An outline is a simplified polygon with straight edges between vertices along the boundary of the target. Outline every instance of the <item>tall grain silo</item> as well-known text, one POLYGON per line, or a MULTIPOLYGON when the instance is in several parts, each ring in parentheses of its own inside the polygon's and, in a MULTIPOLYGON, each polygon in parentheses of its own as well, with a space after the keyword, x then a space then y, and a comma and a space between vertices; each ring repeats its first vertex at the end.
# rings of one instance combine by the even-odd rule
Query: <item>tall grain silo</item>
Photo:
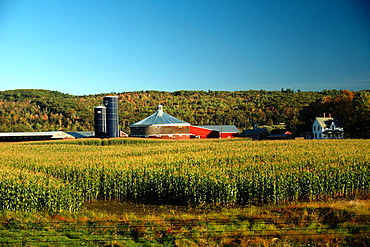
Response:
POLYGON ((118 96, 104 96, 103 99, 104 106, 106 107, 106 116, 107 136, 108 138, 115 137, 119 137, 119 127, 118 106, 118 96))
POLYGON ((95 137, 101 138, 105 138, 107 135, 107 131, 106 112, 106 107, 104 106, 98 106, 94 108, 94 115, 95 125, 94 123, 95 131, 95 137))

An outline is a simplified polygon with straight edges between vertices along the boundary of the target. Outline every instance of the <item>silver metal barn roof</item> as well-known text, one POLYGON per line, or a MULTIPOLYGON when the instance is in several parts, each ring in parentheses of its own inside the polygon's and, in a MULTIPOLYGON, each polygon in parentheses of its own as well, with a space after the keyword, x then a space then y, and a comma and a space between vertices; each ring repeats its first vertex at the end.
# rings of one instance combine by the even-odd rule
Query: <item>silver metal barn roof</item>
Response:
POLYGON ((239 131, 235 125, 210 125, 208 126, 195 126, 193 127, 197 127, 214 131, 225 133, 239 133, 239 131))
POLYGON ((0 141, 22 141, 43 140, 58 140, 63 139, 82 138, 86 138, 95 136, 93 131, 82 131, 74 132, 52 131, 48 131, 46 132, 1 132, 0 135, 0 141))
POLYGON ((46 132, 6 132, 0 133, 0 137, 48 137, 52 139, 56 139, 68 137, 69 135, 64 132, 60 131, 48 131, 46 132))
POLYGON ((158 105, 157 111, 153 114, 146 118, 130 125, 132 127, 147 127, 153 125, 160 125, 171 126, 175 125, 190 126, 190 123, 188 123, 170 115, 164 112, 163 111, 163 107, 162 105, 158 105))

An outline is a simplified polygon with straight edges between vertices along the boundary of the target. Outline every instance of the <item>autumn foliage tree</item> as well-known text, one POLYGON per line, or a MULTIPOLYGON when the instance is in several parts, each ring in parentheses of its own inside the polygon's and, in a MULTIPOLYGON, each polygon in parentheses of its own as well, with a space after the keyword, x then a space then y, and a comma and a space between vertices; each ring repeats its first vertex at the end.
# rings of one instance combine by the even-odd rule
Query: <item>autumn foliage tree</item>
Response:
POLYGON ((346 90, 342 90, 340 94, 336 96, 326 96, 313 102, 308 106, 303 108, 300 112, 300 119, 306 123, 307 129, 315 117, 326 115, 326 117, 330 115, 339 119, 343 123, 347 137, 356 138, 370 138, 370 90, 365 90, 354 92, 346 90))
MULTIPOLYGON (((274 126, 284 123, 296 134, 309 128, 310 121, 317 116, 321 116, 325 113, 338 117, 346 125, 346 131, 352 137, 364 137, 370 135, 366 133, 368 120, 369 91, 352 92, 347 90, 326 90, 319 92, 304 92, 284 89, 280 91, 250 90, 246 91, 177 91, 173 92, 155 91, 143 91, 115 93, 119 98, 119 118, 120 129, 129 133, 129 125, 145 118, 154 113, 158 104, 163 104, 165 112, 194 125, 235 125, 241 130, 252 127, 254 124, 274 126)), ((93 108, 102 104, 102 97, 110 94, 104 94, 76 96, 55 91, 27 89, 29 90, 14 90, 0 91, 0 132, 21 131, 81 131, 94 130, 93 108)))

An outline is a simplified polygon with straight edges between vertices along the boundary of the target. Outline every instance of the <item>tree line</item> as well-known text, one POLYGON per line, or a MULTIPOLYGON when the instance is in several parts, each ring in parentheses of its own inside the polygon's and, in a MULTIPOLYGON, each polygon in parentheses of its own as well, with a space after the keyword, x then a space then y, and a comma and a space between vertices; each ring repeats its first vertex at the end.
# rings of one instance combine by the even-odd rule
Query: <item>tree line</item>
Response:
MULTIPOLYGON (((194 125, 236 125, 240 130, 249 128, 255 124, 275 127, 284 124, 296 134, 300 132, 309 131, 310 123, 315 116, 321 116, 325 112, 337 117, 343 122, 350 137, 360 138, 362 137, 369 138, 370 134, 366 129, 369 121, 370 91, 366 90, 355 92, 344 90, 327 90, 316 92, 306 92, 283 89, 279 91, 252 90, 244 91, 189 91, 185 90, 172 92, 158 91, 144 91, 113 93, 119 97, 119 110, 120 128, 129 134, 129 125, 147 117, 155 112, 157 105, 162 104, 165 112, 194 125)), ((102 104, 102 97, 109 94, 104 94, 77 96, 54 91, 27 89, 0 91, 0 132, 31 131, 88 131, 94 129, 93 108, 102 104)))

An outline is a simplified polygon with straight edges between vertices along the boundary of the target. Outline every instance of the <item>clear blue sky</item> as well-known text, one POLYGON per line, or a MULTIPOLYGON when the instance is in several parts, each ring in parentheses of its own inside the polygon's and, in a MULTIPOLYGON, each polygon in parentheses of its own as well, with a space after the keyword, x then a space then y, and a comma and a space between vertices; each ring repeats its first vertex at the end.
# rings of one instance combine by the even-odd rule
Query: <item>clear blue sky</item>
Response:
POLYGON ((0 90, 28 88, 53 90, 78 95, 148 90, 172 91, 181 90, 225 90, 229 91, 254 89, 277 90, 284 88, 319 91, 326 89, 347 89, 356 91, 370 88, 370 4, 368 0, 204 0, 161 1, 151 0, 110 0, 102 1, 88 0, 0 0, 0 90))

